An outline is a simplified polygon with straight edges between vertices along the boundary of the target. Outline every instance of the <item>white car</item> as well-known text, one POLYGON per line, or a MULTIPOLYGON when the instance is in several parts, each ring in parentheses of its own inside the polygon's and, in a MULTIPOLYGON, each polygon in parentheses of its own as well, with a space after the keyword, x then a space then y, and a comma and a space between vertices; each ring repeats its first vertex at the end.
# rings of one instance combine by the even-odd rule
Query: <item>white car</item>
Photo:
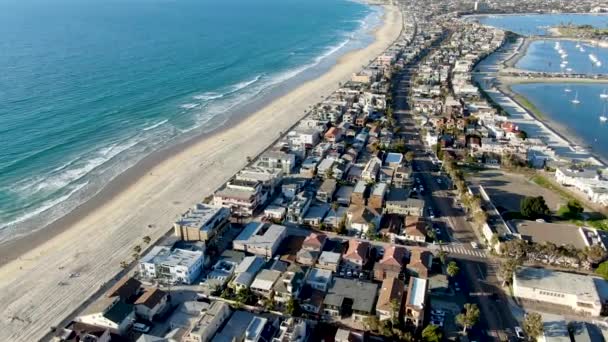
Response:
POLYGON ((522 328, 518 326, 514 327, 515 333, 518 339, 524 339, 525 337, 525 336, 524 332, 522 328))
POLYGON ((150 327, 149 326, 142 323, 137 323, 133 324, 133 330, 139 332, 143 333, 147 333, 150 329, 150 327))
POLYGON ((441 179, 437 179, 437 183, 440 184, 442 183, 442 180, 441 179))
POLYGON ((472 248, 477 249, 479 248, 478 244, 475 242, 473 241, 469 244, 471 244, 472 248))

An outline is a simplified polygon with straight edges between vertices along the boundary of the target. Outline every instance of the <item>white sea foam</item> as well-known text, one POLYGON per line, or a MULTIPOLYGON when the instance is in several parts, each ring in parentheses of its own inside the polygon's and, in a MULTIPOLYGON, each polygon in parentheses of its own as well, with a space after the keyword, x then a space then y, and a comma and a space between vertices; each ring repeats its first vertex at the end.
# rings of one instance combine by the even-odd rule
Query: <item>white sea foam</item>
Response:
POLYGON ((20 194, 27 193, 31 194, 43 192, 53 192, 69 185, 85 176, 93 170, 124 151, 134 146, 142 140, 141 138, 134 138, 121 143, 115 143, 109 146, 99 148, 87 156, 93 156, 86 159, 82 158, 75 159, 56 168, 46 175, 29 178, 17 184, 12 188, 13 192, 20 194))
POLYGON ((180 105, 180 108, 187 109, 193 109, 199 106, 199 104, 191 103, 188 103, 180 105))
POLYGON ((143 128, 143 131, 147 131, 158 127, 168 122, 168 119, 164 119, 166 120, 163 120, 147 127, 143 128))
POLYGON ((88 181, 77 185, 67 193, 62 196, 53 199, 45 202, 41 205, 31 211, 28 211, 24 214, 16 218, 15 219, 0 226, 0 230, 5 228, 10 227, 25 221, 38 215, 50 209, 67 200, 74 194, 89 184, 88 181))

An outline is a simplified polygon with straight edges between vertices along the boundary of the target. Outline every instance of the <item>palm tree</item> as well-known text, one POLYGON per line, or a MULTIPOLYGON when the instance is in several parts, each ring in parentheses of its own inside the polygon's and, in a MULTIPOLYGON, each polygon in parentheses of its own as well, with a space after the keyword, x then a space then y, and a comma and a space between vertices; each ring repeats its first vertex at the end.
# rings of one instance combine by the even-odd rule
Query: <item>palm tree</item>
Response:
POLYGON ((466 333, 467 329, 475 325, 479 319, 480 311, 476 304, 466 303, 464 306, 464 312, 457 315, 456 318, 456 322, 463 327, 463 333, 466 333))
POLYGON ((459 267, 455 261, 450 261, 447 266, 446 270, 447 274, 449 277, 453 277, 457 275, 460 269, 459 268, 459 267))

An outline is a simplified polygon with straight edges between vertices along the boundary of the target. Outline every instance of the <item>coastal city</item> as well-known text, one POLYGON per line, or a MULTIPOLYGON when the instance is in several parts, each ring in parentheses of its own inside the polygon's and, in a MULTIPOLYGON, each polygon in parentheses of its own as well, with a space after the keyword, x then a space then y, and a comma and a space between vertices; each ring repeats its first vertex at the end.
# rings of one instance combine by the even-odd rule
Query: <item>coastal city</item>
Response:
MULTIPOLYGON (((184 342, 429 341, 608 341, 608 169, 603 152, 574 133, 543 115, 544 107, 522 94, 521 88, 548 83, 571 107, 597 101, 604 112, 593 113, 592 127, 607 122, 608 58, 608 32, 608 5, 603 1, 523 1, 373 0, 368 5, 383 8, 388 41, 372 57, 356 61, 357 69, 323 89, 324 93, 286 119, 270 117, 246 138, 263 145, 249 148, 243 158, 222 160, 222 154, 200 163, 201 171, 221 180, 219 188, 203 177, 184 183, 197 190, 206 181, 210 191, 191 194, 198 200, 186 204, 187 197, 159 203, 159 207, 188 207, 175 215, 154 208, 172 227, 146 218, 151 223, 124 227, 120 241, 112 240, 118 252, 103 254, 90 246, 104 266, 70 267, 89 254, 78 241, 105 243, 106 235, 91 229, 73 233, 75 253, 55 263, 44 255, 17 258, 12 270, 20 274, 42 266, 52 275, 31 275, 40 283, 48 283, 43 290, 3 276, 0 285, 9 299, 4 299, 1 340, 184 342), (555 15, 591 12, 603 21, 603 27, 561 21, 527 29, 522 19, 511 30, 485 21, 518 14, 555 15), (525 67, 527 53, 541 50, 553 59, 537 69, 525 67), (579 88, 580 84, 598 87, 593 99, 579 88), (576 67, 578 57, 585 66, 576 67)), ((209 150, 218 151, 223 144, 237 150, 219 135, 209 150)), ((144 193, 136 201, 152 209, 152 194, 144 193)), ((121 210, 120 203, 109 207, 109 213, 121 210)), ((170 177, 161 187, 174 186, 170 177)), ((98 218, 105 226, 115 222, 98 218)), ((155 178, 156 168, 146 176, 155 178)))

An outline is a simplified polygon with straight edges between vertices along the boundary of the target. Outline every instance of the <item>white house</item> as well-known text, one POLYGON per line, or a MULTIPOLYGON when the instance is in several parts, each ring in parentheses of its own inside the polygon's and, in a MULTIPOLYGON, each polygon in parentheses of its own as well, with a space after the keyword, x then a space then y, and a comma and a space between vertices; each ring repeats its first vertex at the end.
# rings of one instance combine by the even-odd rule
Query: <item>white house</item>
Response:
POLYGON ((250 222, 243 230, 233 241, 233 249, 259 255, 268 258, 272 258, 286 235, 286 227, 279 225, 271 224, 260 222, 250 222))
POLYGON ((306 284, 310 285, 314 289, 325 292, 327 291, 332 282, 332 271, 325 269, 314 268, 309 271, 308 276, 306 279, 306 284))
POLYGON ((144 278, 162 280, 172 283, 177 283, 192 284, 200 273, 204 262, 204 252, 180 249, 171 250, 169 247, 155 246, 151 251, 140 260, 139 265, 139 269, 140 273, 144 278))
POLYGON ((73 321, 107 329, 117 334, 125 334, 135 320, 135 313, 133 305, 125 303, 118 297, 108 297, 104 296, 95 302, 87 307, 84 312, 75 318, 73 321))
POLYGON ((208 310, 202 312, 201 316, 194 322, 187 333, 183 338, 183 342, 205 342, 210 341, 221 326, 230 316, 232 312, 229 305, 221 301, 214 301, 211 305, 208 310))

